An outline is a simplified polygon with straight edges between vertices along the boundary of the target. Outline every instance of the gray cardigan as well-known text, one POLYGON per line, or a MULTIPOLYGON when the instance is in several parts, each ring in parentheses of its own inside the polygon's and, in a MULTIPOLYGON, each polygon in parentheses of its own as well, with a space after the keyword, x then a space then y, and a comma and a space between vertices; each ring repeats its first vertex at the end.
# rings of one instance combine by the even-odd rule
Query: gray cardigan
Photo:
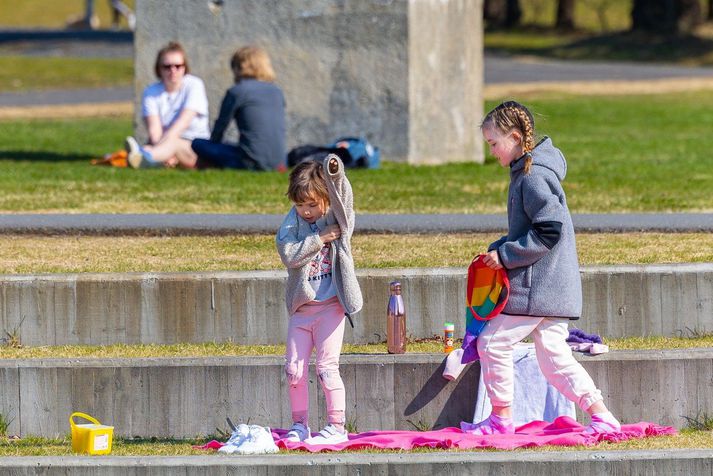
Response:
MULTIPOLYGON (((330 201, 329 211, 316 222, 319 229, 331 224, 339 224, 341 231, 341 237, 333 241, 331 247, 332 269, 332 277, 338 299, 348 314, 357 313, 362 307, 363 303, 361 291, 356 276, 351 250, 351 237, 354 230, 355 216, 353 206, 353 195, 351 186, 345 174, 343 162, 335 154, 330 154, 323 163, 330 201), (339 164, 338 171, 334 174, 329 174, 328 165, 330 158, 336 158, 339 164)), ((276 244, 279 255, 288 272, 286 291, 286 303, 289 314, 294 314, 300 306, 313 300, 317 295, 307 281, 310 262, 324 245, 317 232, 312 231, 309 223, 300 217, 293 206, 283 221, 276 236, 276 244)))
POLYGON ((561 182, 566 174, 566 161, 560 150, 554 147, 550 138, 546 137, 532 151, 533 164, 529 175, 524 174, 524 156, 511 163, 507 210, 508 214, 508 234, 490 245, 488 250, 497 250, 501 261, 507 272, 511 286, 509 300, 502 312, 508 314, 577 319, 581 316, 582 302, 581 282, 573 226, 561 182))

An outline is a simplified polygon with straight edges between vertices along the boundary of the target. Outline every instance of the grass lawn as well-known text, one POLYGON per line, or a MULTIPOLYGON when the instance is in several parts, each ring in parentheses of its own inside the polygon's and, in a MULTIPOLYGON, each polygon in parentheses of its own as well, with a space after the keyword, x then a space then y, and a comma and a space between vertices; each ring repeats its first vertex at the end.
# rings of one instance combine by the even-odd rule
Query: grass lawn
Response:
POLYGON ((133 81, 133 60, 129 58, 78 58, 23 56, 4 55, 0 54, 0 93, 38 90, 61 89, 74 89, 125 86, 131 85, 133 81))
MULTIPOLYGON (((0 359, 97 358, 152 358, 211 357, 252 356, 280 356, 285 354, 285 345, 239 345, 231 343, 215 343, 187 344, 183 343, 169 345, 147 344, 118 344, 102 346, 72 345, 60 346, 14 347, 7 345, 0 345, 0 359)), ((683 349, 713 347, 713 333, 689 332, 689 335, 678 337, 663 337, 659 336, 606 339, 605 343, 613 350, 644 350, 683 349)), ((440 338, 420 339, 407 343, 407 353, 418 353, 441 354, 443 350, 443 344, 440 338)), ((374 344, 343 344, 342 354, 387 354, 386 342, 374 344)), ((456 348, 463 342, 457 338, 456 348)), ((571 327, 577 327, 575 322, 571 327)))
MULTIPOLYGON (((710 431, 692 431, 686 430, 677 435, 652 437, 616 443, 604 442, 592 447, 578 446, 567 447, 563 446, 544 446, 536 449, 526 448, 511 450, 512 452, 595 451, 634 450, 657 450, 694 448, 713 448, 713 438, 710 431)), ((197 455, 219 455, 214 451, 193 449, 192 445, 201 445, 213 439, 225 441, 227 436, 211 435, 206 437, 184 440, 155 438, 137 439, 115 438, 112 445, 112 456, 174 456, 197 455)), ((66 437, 53 439, 30 437, 17 440, 7 440, 0 438, 0 457, 13 456, 71 456, 71 437, 66 437)), ((450 450, 419 448, 409 451, 370 450, 352 451, 347 453, 397 453, 406 454, 410 453, 457 452, 466 450, 450 450)), ((281 450, 279 455, 268 455, 267 458, 279 458, 281 454, 307 454, 303 452, 281 450)), ((467 450, 467 452, 491 452, 500 450, 482 449, 480 450, 467 450)))
MULTIPOLYGON (((85 0, 63 0, 59 1, 37 0, 22 0, 16 2, 6 1, 0 2, 0 28, 22 29, 27 28, 64 28, 67 21, 70 17, 83 17, 85 10, 85 0)), ((95 12, 99 18, 101 28, 108 28, 111 24, 111 14, 108 0, 95 0, 95 12)), ((133 10, 135 6, 135 0, 123 0, 125 4, 133 10)), ((122 25, 125 25, 125 21, 122 17, 122 25)))
MULTIPOLYGON (((0 274, 80 273, 85 272, 200 272, 230 270, 262 270, 283 268, 276 252, 273 236, 256 236, 135 237, 25 236, 0 236, 3 244, 0 248, 0 274)), ((352 242, 356 264, 359 269, 366 268, 459 267, 465 269, 473 256, 486 250, 489 243, 499 237, 495 234, 403 235, 361 235, 357 233, 352 242)), ((658 233, 596 234, 579 233, 577 237, 580 262, 585 265, 626 263, 631 264, 713 262, 713 233, 666 234, 658 233)))
MULTIPOLYGON (((536 96, 524 102, 534 110, 539 133, 551 135, 568 159, 568 176, 564 183, 572 212, 662 212, 675 211, 698 212, 713 210, 710 192, 713 183, 707 138, 713 118, 713 96, 708 91, 644 96, 536 96)), ((120 148, 124 137, 132 131, 130 118, 0 121, 0 208, 3 212, 136 213, 146 212, 183 213, 187 212, 224 213, 284 213, 289 205, 285 196, 287 174, 226 171, 189 172, 174 170, 123 170, 88 166, 89 159, 120 148)), ((467 164, 425 166, 385 163, 381 170, 353 170, 348 172, 354 188, 356 209, 361 213, 504 213, 508 173, 489 157, 485 165, 467 164)))
MULTIPOLYGON (((713 65, 713 23, 705 23, 697 28, 694 34, 673 37, 632 34, 627 31, 631 26, 631 12, 633 0, 609 1, 576 1, 574 15, 575 31, 559 31, 554 29, 556 16, 557 0, 521 0, 522 18, 518 27, 510 29, 487 29, 484 36, 485 47, 493 51, 511 54, 524 54, 563 59, 588 60, 614 60, 664 62, 692 65, 713 65)), ((708 10, 708 1, 699 0, 704 18, 708 10)))

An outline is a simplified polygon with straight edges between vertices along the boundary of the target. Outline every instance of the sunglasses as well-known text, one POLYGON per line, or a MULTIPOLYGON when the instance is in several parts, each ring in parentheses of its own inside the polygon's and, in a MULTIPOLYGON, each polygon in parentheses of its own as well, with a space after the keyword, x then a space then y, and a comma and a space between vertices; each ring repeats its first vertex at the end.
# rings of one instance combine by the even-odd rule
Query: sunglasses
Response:
POLYGON ((176 70, 181 69, 185 67, 185 64, 162 64, 161 67, 164 70, 169 71, 167 70, 178 69, 176 70))

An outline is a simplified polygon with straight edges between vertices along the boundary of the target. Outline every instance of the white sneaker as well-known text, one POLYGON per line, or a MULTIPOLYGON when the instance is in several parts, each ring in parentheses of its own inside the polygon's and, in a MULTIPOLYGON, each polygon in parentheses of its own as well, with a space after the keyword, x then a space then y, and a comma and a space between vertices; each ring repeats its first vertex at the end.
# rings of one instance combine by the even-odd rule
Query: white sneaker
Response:
POLYGON ((248 425, 244 424, 240 424, 233 432, 230 437, 226 442, 224 446, 218 449, 219 452, 229 454, 236 452, 238 447, 244 443, 249 437, 249 429, 248 425))
POLYGON ((125 149, 127 153, 127 158, 129 165, 133 168, 140 168, 143 160, 143 154, 141 153, 141 149, 138 143, 134 137, 128 136, 125 140, 125 149))
POLYGON ((306 444, 315 445, 330 445, 342 443, 348 441, 348 435, 346 431, 342 432, 338 431, 336 427, 331 424, 329 424, 314 437, 309 438, 304 441, 306 444))
POLYGON ((299 422, 295 422, 292 426, 284 438, 288 441, 295 442, 300 442, 310 438, 311 433, 309 427, 299 422))
POLYGON ((240 444, 235 451, 237 454, 256 454, 275 453, 279 451, 279 450, 275 443, 269 428, 256 425, 250 425, 248 438, 240 444))

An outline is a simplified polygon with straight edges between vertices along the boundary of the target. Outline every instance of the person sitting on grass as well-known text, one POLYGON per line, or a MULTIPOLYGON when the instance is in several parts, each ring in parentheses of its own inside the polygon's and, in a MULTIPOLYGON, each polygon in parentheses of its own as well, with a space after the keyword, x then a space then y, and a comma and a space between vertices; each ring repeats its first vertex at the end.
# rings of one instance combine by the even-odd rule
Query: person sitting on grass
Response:
POLYGON ((150 85, 144 90, 142 100, 142 113, 148 133, 148 144, 141 147, 133 136, 127 137, 125 145, 129 165, 134 168, 166 166, 173 167, 196 168, 197 156, 191 148, 191 141, 197 138, 206 138, 210 136, 208 121, 208 101, 203 80, 191 74, 185 49, 177 42, 171 42, 158 52, 155 64, 155 73, 160 81, 150 85))
POLYGON ((195 139, 192 144, 193 151, 199 156, 199 168, 212 167, 256 170, 260 171, 286 168, 286 137, 285 100, 281 89, 274 84, 275 76, 268 54, 262 48, 255 46, 247 46, 237 50, 231 59, 230 64, 234 76, 235 84, 226 92, 209 140, 195 139), (234 117, 239 133, 239 141, 237 145, 222 143, 224 132, 234 117))

